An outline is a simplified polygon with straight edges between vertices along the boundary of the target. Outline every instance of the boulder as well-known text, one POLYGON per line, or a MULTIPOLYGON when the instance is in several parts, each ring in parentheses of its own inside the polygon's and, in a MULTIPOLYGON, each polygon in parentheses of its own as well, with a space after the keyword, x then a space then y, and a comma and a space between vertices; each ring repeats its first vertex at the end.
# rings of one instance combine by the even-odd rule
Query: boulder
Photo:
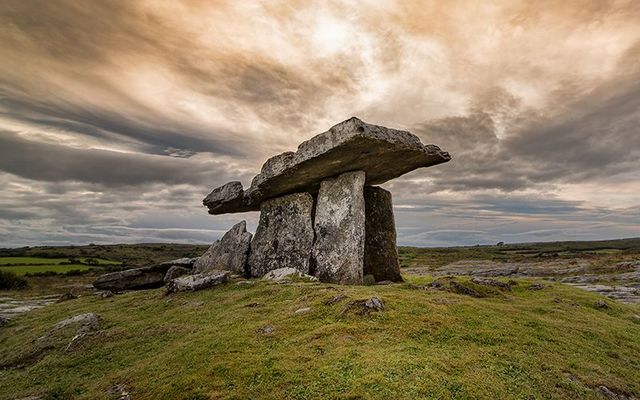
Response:
POLYGON ((164 263, 153 266, 138 268, 108 273, 100 276, 93 282, 93 286, 98 289, 103 290, 119 291, 126 290, 136 290, 153 288, 157 288, 164 285, 164 277, 166 273, 172 266, 171 264, 164 263))
POLYGON ((248 260, 248 266, 250 277, 262 277, 268 272, 280 268, 293 268, 305 274, 309 274, 309 263, 314 236, 312 221, 313 199, 309 193, 296 193, 262 202, 259 224, 250 246, 250 252, 248 260))
POLYGON ((365 186, 364 191, 365 213, 365 237, 364 260, 364 275, 372 274, 376 282, 385 281, 401 281, 400 269, 396 241, 396 232, 392 204, 392 197, 390 192, 379 187, 365 186))
POLYGON ((192 268, 194 264, 198 259, 199 258, 181 258, 173 260, 169 261, 163 262, 159 265, 167 266, 168 269, 172 266, 180 266, 186 268, 192 268))
POLYGON ((178 266, 173 266, 169 268, 169 269, 162 280, 166 283, 165 284, 174 279, 185 275, 191 274, 192 270, 184 267, 178 266))
POLYGON ((289 280, 292 278, 302 279, 312 281, 317 281, 318 279, 313 276, 305 274, 296 269, 292 268, 281 268, 270 271, 263 276, 262 280, 268 280, 278 282, 289 280))
POLYGON ((346 172, 360 170, 366 172, 366 184, 373 185, 380 184, 418 168, 436 165, 450 160, 450 155, 434 145, 423 145, 418 137, 408 132, 365 123, 357 118, 353 117, 334 126, 327 131, 316 136, 300 145, 296 152, 287 152, 273 157, 266 161, 258 175, 254 177, 250 186, 245 192, 239 182, 231 182, 214 190, 203 200, 203 204, 208 207, 210 214, 218 214, 258 210, 263 201, 296 192, 308 192, 314 194, 320 189, 320 183, 323 179, 339 175, 346 172))
POLYGON ((232 271, 241 275, 247 275, 246 269, 252 234, 246 231, 246 221, 241 221, 230 229, 220 240, 216 242, 200 257, 195 262, 193 268, 195 273, 201 273, 215 269, 232 271))
POLYGON ((365 180, 365 171, 347 172, 337 177, 323 180, 318 194, 314 224, 316 238, 313 246, 312 261, 315 270, 313 274, 322 281, 343 284, 363 284, 363 266, 365 235, 365 207, 363 191, 365 180))
POLYGON ((230 271, 216 270, 211 270, 206 273, 200 274, 187 275, 173 279, 167 283, 167 289, 169 293, 188 291, 194 291, 212 287, 223 283, 227 282, 230 274, 230 271))

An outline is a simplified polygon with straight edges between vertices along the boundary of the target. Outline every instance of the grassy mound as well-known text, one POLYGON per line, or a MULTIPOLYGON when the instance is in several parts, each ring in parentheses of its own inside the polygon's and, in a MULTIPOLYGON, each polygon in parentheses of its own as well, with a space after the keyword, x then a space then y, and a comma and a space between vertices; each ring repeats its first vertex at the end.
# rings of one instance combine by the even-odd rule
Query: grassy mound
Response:
POLYGON ((162 289, 128 293, 104 299, 88 295, 23 315, 0 330, 0 398, 40 395, 51 398, 109 399, 126 389, 134 399, 187 399, 230 398, 291 399, 330 398, 359 399, 377 398, 436 399, 601 398, 601 385, 618 394, 640 395, 640 309, 605 300, 608 307, 594 305, 602 297, 563 285, 546 283, 542 290, 530 290, 528 281, 520 281, 506 290, 474 284, 465 279, 434 286, 427 277, 402 285, 350 287, 298 282, 283 285, 263 282, 247 285, 231 283, 215 289, 167 296, 162 289), (86 312, 100 315, 99 328, 77 339, 72 332, 57 335, 38 348, 39 338, 48 337, 56 322, 86 312), (384 301, 384 310, 353 310, 375 295, 384 301), (480 297, 457 291, 458 285, 474 289, 480 297))

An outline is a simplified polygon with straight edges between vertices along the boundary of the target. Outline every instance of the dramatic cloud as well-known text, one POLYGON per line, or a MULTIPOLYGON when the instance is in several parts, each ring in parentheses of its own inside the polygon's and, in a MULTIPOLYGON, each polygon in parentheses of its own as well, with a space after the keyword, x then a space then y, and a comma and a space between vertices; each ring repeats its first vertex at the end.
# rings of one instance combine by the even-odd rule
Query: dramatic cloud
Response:
POLYGON ((255 227, 256 214, 209 217, 199 202, 210 189, 229 180, 241 180, 246 186, 268 156, 294 149, 302 141, 355 114, 368 122, 410 130, 427 142, 437 144, 454 155, 451 163, 413 172, 384 186, 393 190, 400 243, 422 245, 470 244, 503 241, 590 239, 640 235, 640 24, 640 4, 636 1, 495 2, 457 1, 437 2, 387 1, 238 2, 224 1, 123 1, 21 0, 0 3, 0 229, 0 246, 47 243, 129 242, 150 241, 209 242, 240 218, 248 218, 250 228, 255 227))

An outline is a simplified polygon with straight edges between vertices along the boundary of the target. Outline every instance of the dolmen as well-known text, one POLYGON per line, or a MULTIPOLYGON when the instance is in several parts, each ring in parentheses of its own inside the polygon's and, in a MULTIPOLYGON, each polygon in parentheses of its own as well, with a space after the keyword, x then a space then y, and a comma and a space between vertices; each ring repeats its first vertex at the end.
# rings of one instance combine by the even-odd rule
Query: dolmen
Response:
POLYGON ((239 181, 230 182, 213 190, 203 201, 210 214, 216 215, 260 210, 259 224, 254 236, 247 232, 244 220, 236 225, 194 263, 193 273, 204 274, 208 271, 227 270, 246 277, 261 277, 276 269, 291 268, 326 282, 341 284, 362 284, 366 282, 401 281, 391 193, 377 186, 418 168, 428 167, 447 162, 451 159, 450 155, 435 145, 423 145, 418 137, 408 132, 370 124, 353 117, 299 145, 297 151, 283 153, 267 160, 246 190, 239 181))

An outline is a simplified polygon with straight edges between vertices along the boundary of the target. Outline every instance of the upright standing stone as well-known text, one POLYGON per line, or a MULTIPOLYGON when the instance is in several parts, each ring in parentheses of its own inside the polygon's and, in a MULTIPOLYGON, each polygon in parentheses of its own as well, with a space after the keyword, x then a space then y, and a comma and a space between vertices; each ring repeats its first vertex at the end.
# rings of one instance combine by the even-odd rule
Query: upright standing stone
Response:
POLYGON ((194 273, 204 273, 211 270, 223 270, 232 271, 238 274, 246 275, 246 268, 252 234, 246 231, 246 222, 242 221, 235 225, 218 241, 212 244, 208 250, 194 262, 194 273))
POLYGON ((324 179, 321 183, 317 201, 314 230, 316 234, 316 239, 313 249, 313 264, 315 268, 315 274, 321 281, 345 284, 363 284, 363 264, 365 236, 365 207, 363 189, 366 177, 364 171, 356 171, 342 174, 335 178, 324 179))
POLYGON ((364 190, 365 212, 366 217, 365 228, 364 274, 373 275, 376 281, 401 281, 400 269, 396 244, 396 234, 392 203, 392 197, 390 192, 379 187, 366 186, 364 190))
POLYGON ((314 235, 312 222, 313 198, 309 193, 295 193, 266 201, 262 203, 259 223, 254 237, 252 241, 248 264, 251 277, 260 277, 273 270, 286 267, 293 268, 305 274, 309 274, 309 264, 314 235))

